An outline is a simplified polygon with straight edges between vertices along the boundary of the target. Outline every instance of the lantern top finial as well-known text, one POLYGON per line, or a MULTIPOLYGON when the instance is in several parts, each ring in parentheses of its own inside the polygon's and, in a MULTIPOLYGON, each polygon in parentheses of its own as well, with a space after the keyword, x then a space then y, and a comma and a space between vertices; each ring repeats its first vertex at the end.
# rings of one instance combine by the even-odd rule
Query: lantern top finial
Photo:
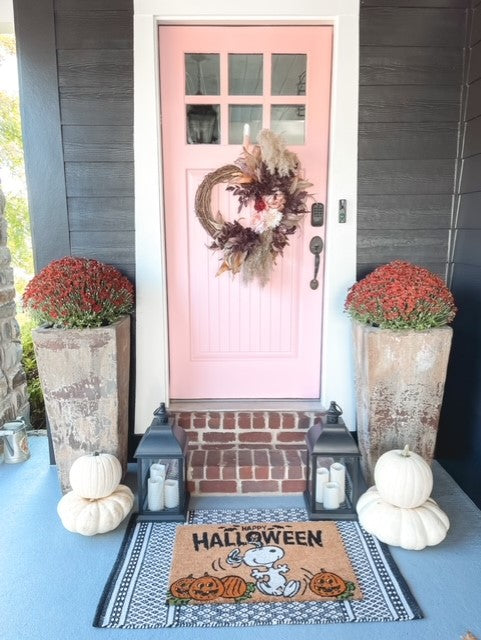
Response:
POLYGON ((338 424, 340 416, 343 412, 339 405, 335 401, 331 401, 328 411, 326 413, 326 422, 329 424, 338 424))
POLYGON ((153 412, 153 415, 157 417, 156 423, 167 423, 169 419, 169 417, 168 413, 166 409, 165 403, 162 402, 158 408, 153 412))

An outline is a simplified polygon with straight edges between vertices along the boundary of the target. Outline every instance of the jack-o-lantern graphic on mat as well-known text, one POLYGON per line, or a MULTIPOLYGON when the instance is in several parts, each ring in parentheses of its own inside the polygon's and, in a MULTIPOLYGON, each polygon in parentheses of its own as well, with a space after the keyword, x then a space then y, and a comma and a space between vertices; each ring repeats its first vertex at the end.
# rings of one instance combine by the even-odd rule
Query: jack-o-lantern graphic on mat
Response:
POLYGON ((204 602, 213 600, 223 596, 224 592, 224 585, 220 579, 205 572, 204 575, 193 580, 189 587, 189 597, 195 600, 204 602))
POLYGON ((348 587, 347 583, 340 577, 337 574, 320 569, 322 570, 312 577, 309 583, 310 590, 317 595, 324 597, 338 597, 346 591, 348 587))
POLYGON ((171 595, 175 598, 182 599, 189 599, 189 590, 190 586, 194 580, 194 577, 191 573, 189 576, 183 577, 175 581, 170 587, 170 591, 171 595))

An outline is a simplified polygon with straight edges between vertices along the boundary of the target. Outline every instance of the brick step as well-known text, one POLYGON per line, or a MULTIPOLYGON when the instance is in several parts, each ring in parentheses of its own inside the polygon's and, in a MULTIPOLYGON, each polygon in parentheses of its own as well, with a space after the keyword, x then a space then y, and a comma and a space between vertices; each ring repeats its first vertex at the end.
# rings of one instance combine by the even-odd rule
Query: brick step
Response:
POLYGON ((282 449, 190 449, 188 457, 188 489, 192 495, 244 494, 298 494, 305 490, 306 482, 305 478, 306 458, 306 450, 282 449))
POLYGON ((302 493, 305 488, 306 445, 305 440, 307 431, 322 414, 314 411, 173 411, 172 415, 187 434, 189 451, 187 473, 189 490, 193 495, 218 494, 271 494, 302 493))

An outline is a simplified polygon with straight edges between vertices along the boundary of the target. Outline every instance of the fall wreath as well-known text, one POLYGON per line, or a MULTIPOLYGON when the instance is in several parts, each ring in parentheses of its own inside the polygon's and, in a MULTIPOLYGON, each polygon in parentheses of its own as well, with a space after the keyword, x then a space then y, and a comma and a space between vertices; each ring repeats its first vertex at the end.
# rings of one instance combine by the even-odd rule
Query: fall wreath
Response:
POLYGON ((235 274, 241 272, 246 283, 258 278, 262 286, 267 283, 276 260, 289 243, 289 237, 295 233, 306 211, 307 188, 312 185, 301 177, 301 167, 297 155, 286 148, 281 138, 269 130, 263 129, 258 137, 259 144, 244 146, 243 151, 236 164, 226 165, 206 175, 196 192, 195 205, 196 214, 204 229, 213 239, 210 249, 222 252, 221 263, 217 276, 228 270, 235 274), (248 227, 243 225, 237 220, 227 222, 219 211, 214 217, 211 210, 211 197, 213 188, 220 183, 228 183, 226 189, 239 198, 238 213, 251 204, 254 210, 248 227))

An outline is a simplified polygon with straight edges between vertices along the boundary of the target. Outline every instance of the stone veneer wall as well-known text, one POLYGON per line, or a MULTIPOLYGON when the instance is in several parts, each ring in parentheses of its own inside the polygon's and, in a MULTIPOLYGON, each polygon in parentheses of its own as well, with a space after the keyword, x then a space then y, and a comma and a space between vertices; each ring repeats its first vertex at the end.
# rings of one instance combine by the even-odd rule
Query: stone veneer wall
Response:
MULTIPOLYGON (((22 351, 19 328, 16 318, 15 291, 10 251, 7 246, 7 222, 4 215, 5 207, 5 198, 0 188, 0 429, 4 423, 13 419, 20 415, 27 416, 29 410, 26 379, 21 363, 22 351)), ((0 447, 3 452, 3 442, 0 438, 0 447)))

